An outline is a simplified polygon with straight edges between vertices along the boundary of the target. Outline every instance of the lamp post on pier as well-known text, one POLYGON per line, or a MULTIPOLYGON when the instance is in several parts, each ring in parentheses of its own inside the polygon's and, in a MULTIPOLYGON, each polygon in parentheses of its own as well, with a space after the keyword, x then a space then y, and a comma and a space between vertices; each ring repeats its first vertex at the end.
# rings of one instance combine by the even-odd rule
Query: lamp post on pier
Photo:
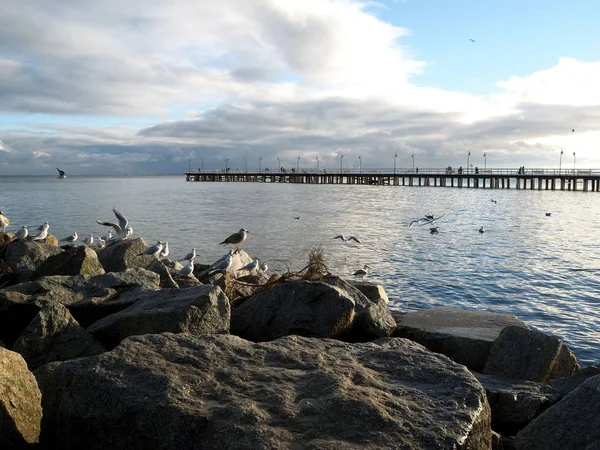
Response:
POLYGON ((316 158, 316 169, 318 173, 319 167, 319 159, 317 155, 316 158))
POLYGON ((278 167, 278 172, 281 172, 281 168, 280 159, 281 158, 277 157, 278 167))
POLYGON ((486 170, 487 161, 486 157, 486 153, 483 154, 484 158, 484 173, 486 170))
POLYGON ((573 172, 575 175, 575 170, 576 158, 576 154, 577 153, 573 152, 573 172))
POLYGON ((565 151, 561 150, 559 160, 559 176, 561 173, 562 157, 562 156, 564 152, 565 151))
POLYGON ((399 154, 395 153, 394 157, 393 172, 395 176, 396 170, 396 160, 398 155, 399 154))
POLYGON ((340 164, 340 173, 343 173, 343 159, 344 155, 342 154, 341 153, 340 164))
POLYGON ((469 171, 469 164, 471 152, 469 150, 467 158, 467 174, 469 171))
POLYGON ((359 162, 359 173, 362 173, 362 160, 361 155, 358 156, 359 162))
POLYGON ((204 171, 204 160, 202 157, 201 162, 201 171, 204 171))
POLYGON ((189 159, 188 164, 188 173, 191 172, 191 163, 192 159, 189 159))
POLYGON ((227 175, 228 171, 228 168, 229 158, 226 158, 225 161, 225 172, 227 175))
POLYGON ((247 165, 247 158, 244 158, 245 170, 246 174, 248 170, 247 165))
POLYGON ((296 171, 299 172, 299 168, 300 156, 298 156, 297 159, 297 166, 296 171))
POLYGON ((412 161, 412 166, 413 166, 412 168, 414 174, 415 168, 414 154, 411 155, 412 161))
POLYGON ((261 166, 262 156, 259 157, 258 171, 260 174, 261 170, 261 166))

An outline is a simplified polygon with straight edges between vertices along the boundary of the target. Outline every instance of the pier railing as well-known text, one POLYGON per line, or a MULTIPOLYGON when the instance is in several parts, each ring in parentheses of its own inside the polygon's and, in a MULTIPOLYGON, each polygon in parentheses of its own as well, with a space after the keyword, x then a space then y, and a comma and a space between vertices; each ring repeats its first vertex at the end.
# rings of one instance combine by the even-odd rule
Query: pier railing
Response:
POLYGON ((444 168, 398 168, 394 169, 386 168, 342 168, 327 168, 323 169, 309 168, 301 168, 298 170, 292 170, 288 169, 282 170, 265 168, 260 171, 256 170, 235 169, 229 168, 230 169, 194 170, 187 173, 220 174, 326 174, 371 175, 456 175, 482 175, 549 176, 572 176, 595 177, 600 176, 600 169, 568 169, 528 168, 522 171, 518 168, 476 169, 472 168, 462 170, 455 168, 450 169, 444 168))

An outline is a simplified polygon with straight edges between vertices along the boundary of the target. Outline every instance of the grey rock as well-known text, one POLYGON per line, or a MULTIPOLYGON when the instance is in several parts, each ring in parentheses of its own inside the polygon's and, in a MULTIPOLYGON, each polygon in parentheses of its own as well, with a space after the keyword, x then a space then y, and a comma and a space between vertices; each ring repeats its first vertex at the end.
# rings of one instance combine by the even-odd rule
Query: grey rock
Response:
POLYGON ((195 276, 191 275, 189 276, 176 276, 175 279, 180 289, 187 289, 191 287, 199 286, 203 285, 195 276))
POLYGON ((231 313, 229 302, 227 298, 220 288, 208 284, 183 290, 171 290, 149 291, 145 293, 145 297, 124 310, 106 317, 91 325, 87 330, 108 348, 112 348, 125 338, 129 336, 167 332, 196 334, 227 333, 229 328, 231 313))
POLYGON ((0 259, 0 289, 16 284, 19 282, 18 276, 16 272, 2 259, 0 259))
POLYGON ((17 274, 20 282, 28 281, 32 278, 35 271, 46 259, 62 252, 62 250, 55 246, 44 242, 27 241, 23 242, 19 241, 8 243, 4 251, 4 260, 17 274))
POLYGON ((489 352, 494 341, 505 327, 512 326, 527 329, 527 326, 514 315, 510 315, 442 307, 400 314, 393 312, 398 326, 392 336, 407 338, 423 345, 432 351, 443 354, 475 371, 482 372, 487 361, 489 352))
POLYGON ((111 244, 102 249, 97 252, 98 257, 106 272, 120 272, 132 268, 146 268, 157 258, 147 255, 140 256, 146 249, 148 245, 145 240, 141 238, 131 239, 111 244))
POLYGON ((152 271, 160 275, 160 288, 179 289, 180 287, 178 284, 173 278, 168 268, 163 261, 159 260, 153 260, 148 267, 148 270, 152 271))
POLYGON ((547 381, 553 379, 572 375, 580 369, 575 357, 565 344, 555 337, 546 335, 542 333, 518 327, 505 327, 491 347, 489 356, 483 373, 497 375, 509 378, 536 381, 547 381))
POLYGON ((600 374, 586 380, 577 388, 567 395, 559 402, 544 412, 517 434, 515 441, 515 448, 522 450, 562 450, 571 449, 594 450, 600 449, 600 374))
POLYGON ((563 397, 559 392, 547 384, 529 381, 506 379, 478 373, 473 373, 480 382, 486 391, 487 398, 492 412, 492 429, 504 435, 514 435, 548 408, 558 402, 563 397))
POLYGON ((35 372, 43 394, 44 413, 41 440, 45 449, 129 450, 148 449, 164 450, 213 449, 335 449, 364 450, 393 448, 404 449, 491 449, 490 411, 482 387, 466 369, 407 340, 388 339, 362 344, 349 344, 334 340, 287 337, 272 342, 256 344, 228 335, 196 336, 165 334, 128 337, 113 351, 99 356, 43 366, 35 372))
POLYGON ((22 355, 0 347, 0 444, 2 449, 19 449, 30 448, 39 441, 42 415, 41 394, 34 376, 28 369, 22 355))
POLYGON ((297 281, 291 281, 278 284, 270 288, 257 293, 232 311, 231 322, 231 333, 252 341, 264 341, 273 340, 290 334, 314 337, 337 337, 350 326, 354 318, 354 302, 345 291, 321 282, 297 281))
POLYGON ((58 303, 49 303, 44 305, 13 346, 12 350, 21 354, 26 361, 30 370, 34 370, 40 366, 53 361, 61 361, 104 353, 105 349, 96 339, 85 331, 70 314, 66 307, 58 303))
POLYGON ((38 266, 32 277, 35 278, 57 275, 88 275, 92 276, 97 275, 104 274, 105 272, 94 250, 85 246, 79 246, 64 251, 49 257, 38 266))
POLYGON ((379 284, 371 282, 366 281, 362 281, 348 280, 348 283, 355 287, 369 299, 373 302, 377 303, 382 300, 385 304, 389 304, 389 299, 385 290, 383 286, 379 284))
POLYGON ((600 375, 600 366, 590 366, 583 368, 578 372, 572 376, 559 378, 549 381, 548 384, 558 391, 563 395, 566 395, 576 388, 587 379, 593 376, 600 375))

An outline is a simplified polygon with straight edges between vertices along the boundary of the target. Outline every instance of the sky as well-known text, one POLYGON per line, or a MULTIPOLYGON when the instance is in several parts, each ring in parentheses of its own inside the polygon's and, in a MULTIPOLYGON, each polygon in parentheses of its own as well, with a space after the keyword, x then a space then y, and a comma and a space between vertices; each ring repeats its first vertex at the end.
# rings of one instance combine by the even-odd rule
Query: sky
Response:
POLYGON ((490 168, 600 168, 600 27, 596 27, 600 4, 597 0, 488 0, 300 0, 148 0, 116 1, 4 0, 0 22, 0 175, 52 175, 58 166, 70 175, 179 174, 191 169, 249 168, 302 167, 339 168, 379 168, 404 167, 437 168, 473 165, 490 168))

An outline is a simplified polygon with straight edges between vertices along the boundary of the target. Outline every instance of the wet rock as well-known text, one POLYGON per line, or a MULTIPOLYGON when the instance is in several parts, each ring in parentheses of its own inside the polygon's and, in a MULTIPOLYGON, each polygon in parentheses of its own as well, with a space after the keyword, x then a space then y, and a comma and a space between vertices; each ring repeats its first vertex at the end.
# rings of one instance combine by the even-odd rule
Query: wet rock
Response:
POLYGON ((62 252, 58 247, 47 243, 35 241, 28 241, 24 242, 16 241, 6 245, 4 257, 6 263, 17 273, 18 277, 21 282, 30 280, 38 267, 48 258, 62 252))
POLYGON ((572 375, 580 369, 575 357, 565 344, 555 337, 538 332, 518 327, 505 327, 492 345, 483 373, 497 375, 508 378, 536 381, 547 381, 553 379, 572 375))
POLYGON ((85 246, 78 246, 49 257, 37 267, 34 273, 33 278, 56 275, 88 275, 92 276, 97 275, 104 274, 105 272, 94 250, 85 246))
POLYGON ((593 376, 600 375, 600 366, 589 366, 582 369, 578 372, 572 376, 554 379, 549 381, 548 384, 558 391, 563 395, 566 395, 576 388, 587 379, 593 376))
POLYGON ((205 448, 250 449, 338 449, 361 450, 395 448, 489 449, 491 445, 490 415, 483 389, 466 369, 407 340, 389 339, 363 344, 350 344, 332 340, 287 337, 272 342, 256 344, 228 335, 195 336, 166 334, 129 337, 113 351, 99 356, 43 366, 35 372, 43 393, 44 411, 41 440, 45 449, 132 450, 144 449, 181 450, 205 448))
POLYGON ((140 238, 118 242, 107 246, 96 253, 106 272, 120 272, 132 268, 147 268, 156 258, 146 255, 140 256, 146 249, 148 245, 145 240, 140 238))
POLYGON ((492 412, 492 429, 504 435, 514 435, 544 411, 559 401, 563 397, 559 392, 547 384, 528 381, 504 379, 478 373, 474 374, 486 391, 487 398, 492 412))
POLYGON ((41 394, 34 376, 28 369, 24 359, 17 353, 0 348, 0 444, 3 449, 20 449, 29 448, 38 442, 40 433, 42 415, 41 394))
POLYGON ((499 314, 480 311, 475 311, 441 307, 395 315, 397 327, 392 336, 407 338, 423 345, 432 351, 443 354, 475 371, 482 372, 486 364, 489 352, 494 341, 505 327, 512 326, 528 329, 526 325, 514 315, 499 314))
POLYGON ((383 286, 379 284, 365 281, 359 281, 349 280, 348 283, 357 289, 367 297, 371 301, 377 303, 383 301, 386 305, 389 304, 389 299, 387 295, 383 286))
POLYGON ((315 337, 337 337, 350 326, 354 318, 354 302, 344 290, 321 282, 297 281, 281 283, 257 293, 232 311, 231 324, 231 333, 252 341, 269 341, 288 335, 297 335, 315 337))
POLYGON ((195 334, 228 333, 231 314, 229 302, 227 298, 220 288, 208 284, 183 290, 170 290, 148 291, 144 297, 126 309, 106 317, 91 325, 87 330, 108 348, 113 348, 124 338, 135 335, 166 332, 195 334))
POLYGON ((545 411, 517 434, 515 441, 515 448, 522 450, 557 450, 576 449, 595 450, 600 448, 600 374, 586 380, 578 387, 556 404, 545 411))
POLYGON ((30 370, 34 370, 44 364, 54 361, 61 361, 104 353, 105 349, 99 342, 82 328, 63 305, 56 303, 49 303, 44 305, 13 346, 12 350, 21 354, 26 361, 30 370))

